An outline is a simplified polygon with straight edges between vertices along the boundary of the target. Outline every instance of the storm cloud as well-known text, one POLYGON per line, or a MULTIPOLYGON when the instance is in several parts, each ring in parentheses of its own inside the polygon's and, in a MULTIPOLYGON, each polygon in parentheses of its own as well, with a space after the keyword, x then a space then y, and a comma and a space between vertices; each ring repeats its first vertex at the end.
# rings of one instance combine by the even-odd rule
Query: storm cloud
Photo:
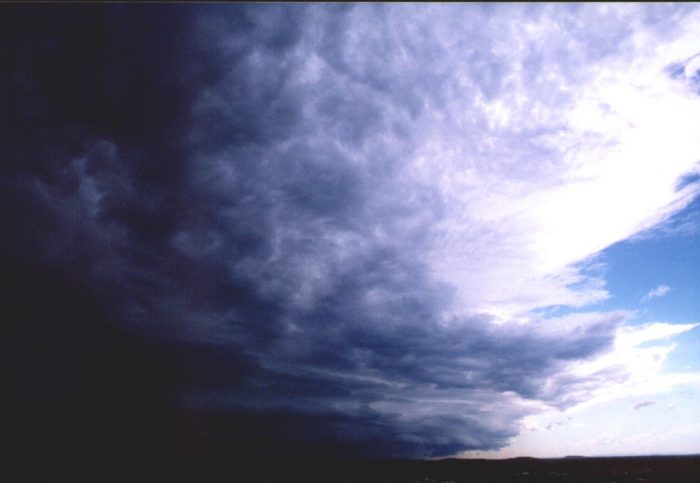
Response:
MULTIPOLYGON (((168 6, 102 5, 42 6, 16 5, 2 7, 0 97, 2 254, 17 316, 6 323, 22 344, 7 353, 8 364, 48 386, 31 394, 53 408, 62 391, 89 399, 93 391, 102 395, 86 424, 107 440, 122 429, 91 424, 109 419, 105 407, 124 406, 124 421, 160 415, 152 434, 166 433, 187 444, 241 449, 256 440, 262 451, 306 451, 313 454, 407 457, 449 456, 465 450, 502 448, 539 404, 562 409, 583 401, 609 382, 628 380, 629 374, 615 365, 584 374, 570 369, 611 351, 629 312, 584 312, 545 318, 531 310, 556 305, 579 307, 608 297, 602 280, 584 262, 601 249, 669 218, 696 196, 697 182, 676 189, 679 178, 697 168, 697 147, 688 128, 675 134, 677 160, 660 174, 643 162, 634 181, 622 185, 627 162, 583 165, 581 160, 605 158, 607 149, 623 153, 636 138, 621 120, 628 105, 606 105, 587 90, 609 80, 648 52, 644 49, 696 13, 683 6, 555 6, 247 5, 168 6), (646 196, 645 206, 604 205, 589 197, 608 182, 626 197, 646 196), (75 352, 79 354, 51 384, 40 368, 75 352), (587 123, 618 107, 622 113, 599 131, 587 123), (573 181, 572 195, 591 201, 582 212, 568 197, 556 198, 573 181), (196 443, 198 425, 212 429, 206 442, 196 443), (43 353, 34 349, 52 342, 66 347, 43 353), (650 180, 665 182, 661 191, 645 191, 650 180), (593 234, 597 222, 611 229, 593 234), (632 49, 632 62, 619 60, 632 49)), ((693 77, 664 74, 656 94, 686 100, 697 84, 693 77)))

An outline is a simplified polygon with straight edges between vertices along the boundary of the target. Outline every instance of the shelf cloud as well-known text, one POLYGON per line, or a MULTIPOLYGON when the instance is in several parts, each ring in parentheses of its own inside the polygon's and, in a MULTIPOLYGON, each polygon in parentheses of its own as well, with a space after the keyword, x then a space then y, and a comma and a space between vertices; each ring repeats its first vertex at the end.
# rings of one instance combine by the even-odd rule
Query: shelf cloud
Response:
MULTIPOLYGON (((235 447, 250 439, 334 454, 407 457, 447 456, 469 449, 499 449, 521 430, 521 419, 545 408, 564 408, 609 396, 611 384, 644 394, 640 366, 655 374, 672 346, 638 347, 637 340, 655 340, 693 329, 694 325, 633 326, 631 312, 590 309, 610 296, 596 255, 608 246, 657 227, 697 197, 700 147, 697 63, 700 11, 692 5, 325 5, 13 6, 5 8, 0 36, 9 54, 2 57, 2 153, 0 210, 6 235, 0 245, 13 273, 52 274, 79 288, 83 302, 108 315, 108 326, 146 348, 90 356, 123 382, 113 390, 116 406, 142 394, 205 419, 216 415, 229 423, 221 437, 235 447), (137 383, 139 370, 120 372, 129 360, 143 361, 166 386, 137 383), (538 311, 549 306, 571 309, 548 317, 538 311)), ((42 327, 71 324, 62 311, 37 314, 42 327)), ((41 299, 64 282, 49 287, 24 283, 23 294, 41 299)), ((97 331, 100 318, 81 311, 84 330, 97 331)), ((671 289, 661 284, 641 300, 662 296, 671 289)))

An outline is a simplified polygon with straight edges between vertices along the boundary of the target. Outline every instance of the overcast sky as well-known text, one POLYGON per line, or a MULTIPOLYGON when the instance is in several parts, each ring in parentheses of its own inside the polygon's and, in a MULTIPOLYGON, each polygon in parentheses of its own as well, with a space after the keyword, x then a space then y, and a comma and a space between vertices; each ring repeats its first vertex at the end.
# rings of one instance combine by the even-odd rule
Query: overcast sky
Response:
MULTIPOLYGON (((411 457, 682 453, 700 452, 700 271, 700 203, 700 10, 696 5, 646 4, 288 5, 86 5, 54 6, 6 5, 0 9, 0 209, 7 304, 21 314, 8 321, 7 366, 14 385, 10 414, 33 415, 25 402, 40 401, 41 413, 21 443, 31 449, 48 433, 61 434, 65 408, 99 394, 97 409, 71 417, 99 422, 112 410, 135 420, 173 408, 193 421, 204 415, 253 424, 231 424, 220 438, 232 447, 253 436, 265 448, 283 446, 335 455, 411 457)), ((152 427, 154 432, 179 432, 175 416, 152 427)))

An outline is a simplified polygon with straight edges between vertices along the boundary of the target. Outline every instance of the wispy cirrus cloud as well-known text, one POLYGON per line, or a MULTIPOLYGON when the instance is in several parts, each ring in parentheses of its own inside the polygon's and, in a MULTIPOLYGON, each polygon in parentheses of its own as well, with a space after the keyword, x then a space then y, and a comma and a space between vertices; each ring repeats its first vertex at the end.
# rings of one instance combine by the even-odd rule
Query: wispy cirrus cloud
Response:
POLYGON ((645 302, 651 299, 661 297, 667 294, 671 289, 671 287, 662 284, 651 290, 639 301, 645 302))
POLYGON ((636 404, 635 403, 634 409, 636 410, 656 404, 656 401, 646 400, 648 401, 643 401, 636 404))

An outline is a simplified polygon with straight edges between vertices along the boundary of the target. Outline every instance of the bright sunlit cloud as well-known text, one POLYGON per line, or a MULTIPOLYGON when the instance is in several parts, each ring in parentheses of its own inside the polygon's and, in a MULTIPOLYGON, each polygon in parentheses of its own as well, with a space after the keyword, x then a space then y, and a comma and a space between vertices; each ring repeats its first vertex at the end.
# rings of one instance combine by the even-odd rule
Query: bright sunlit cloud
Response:
MULTIPOLYGON (((683 25, 676 40, 660 48, 653 36, 640 34, 616 56, 605 57, 603 61, 580 64, 568 57, 555 57, 534 76, 526 59, 514 53, 503 54, 506 84, 490 99, 460 95, 450 101, 450 117, 431 118, 427 132, 433 133, 416 159, 430 159, 430 167, 419 170, 420 176, 438 180, 449 207, 433 248, 433 266, 437 276, 458 288, 461 301, 469 307, 512 314, 545 305, 559 304, 580 306, 608 298, 602 281, 585 277, 572 264, 585 262, 610 245, 656 225, 684 207, 698 194, 697 184, 676 190, 680 177, 698 169, 700 99, 693 93, 693 86, 667 75, 668 65, 695 53, 700 41, 696 32, 683 25), (544 74, 575 70, 576 78, 544 74)), ((511 29, 495 43, 520 44, 524 52, 552 48, 541 45, 542 39, 511 29)), ((565 43, 568 33, 555 29, 546 37, 555 44, 565 43)), ((458 60, 453 61, 455 79, 467 78, 458 60)), ((542 26, 529 28, 546 32, 552 18, 547 18, 542 26)), ((696 14, 686 20, 688 26, 696 23, 696 14)), ((459 33, 450 40, 459 43, 459 33)))

